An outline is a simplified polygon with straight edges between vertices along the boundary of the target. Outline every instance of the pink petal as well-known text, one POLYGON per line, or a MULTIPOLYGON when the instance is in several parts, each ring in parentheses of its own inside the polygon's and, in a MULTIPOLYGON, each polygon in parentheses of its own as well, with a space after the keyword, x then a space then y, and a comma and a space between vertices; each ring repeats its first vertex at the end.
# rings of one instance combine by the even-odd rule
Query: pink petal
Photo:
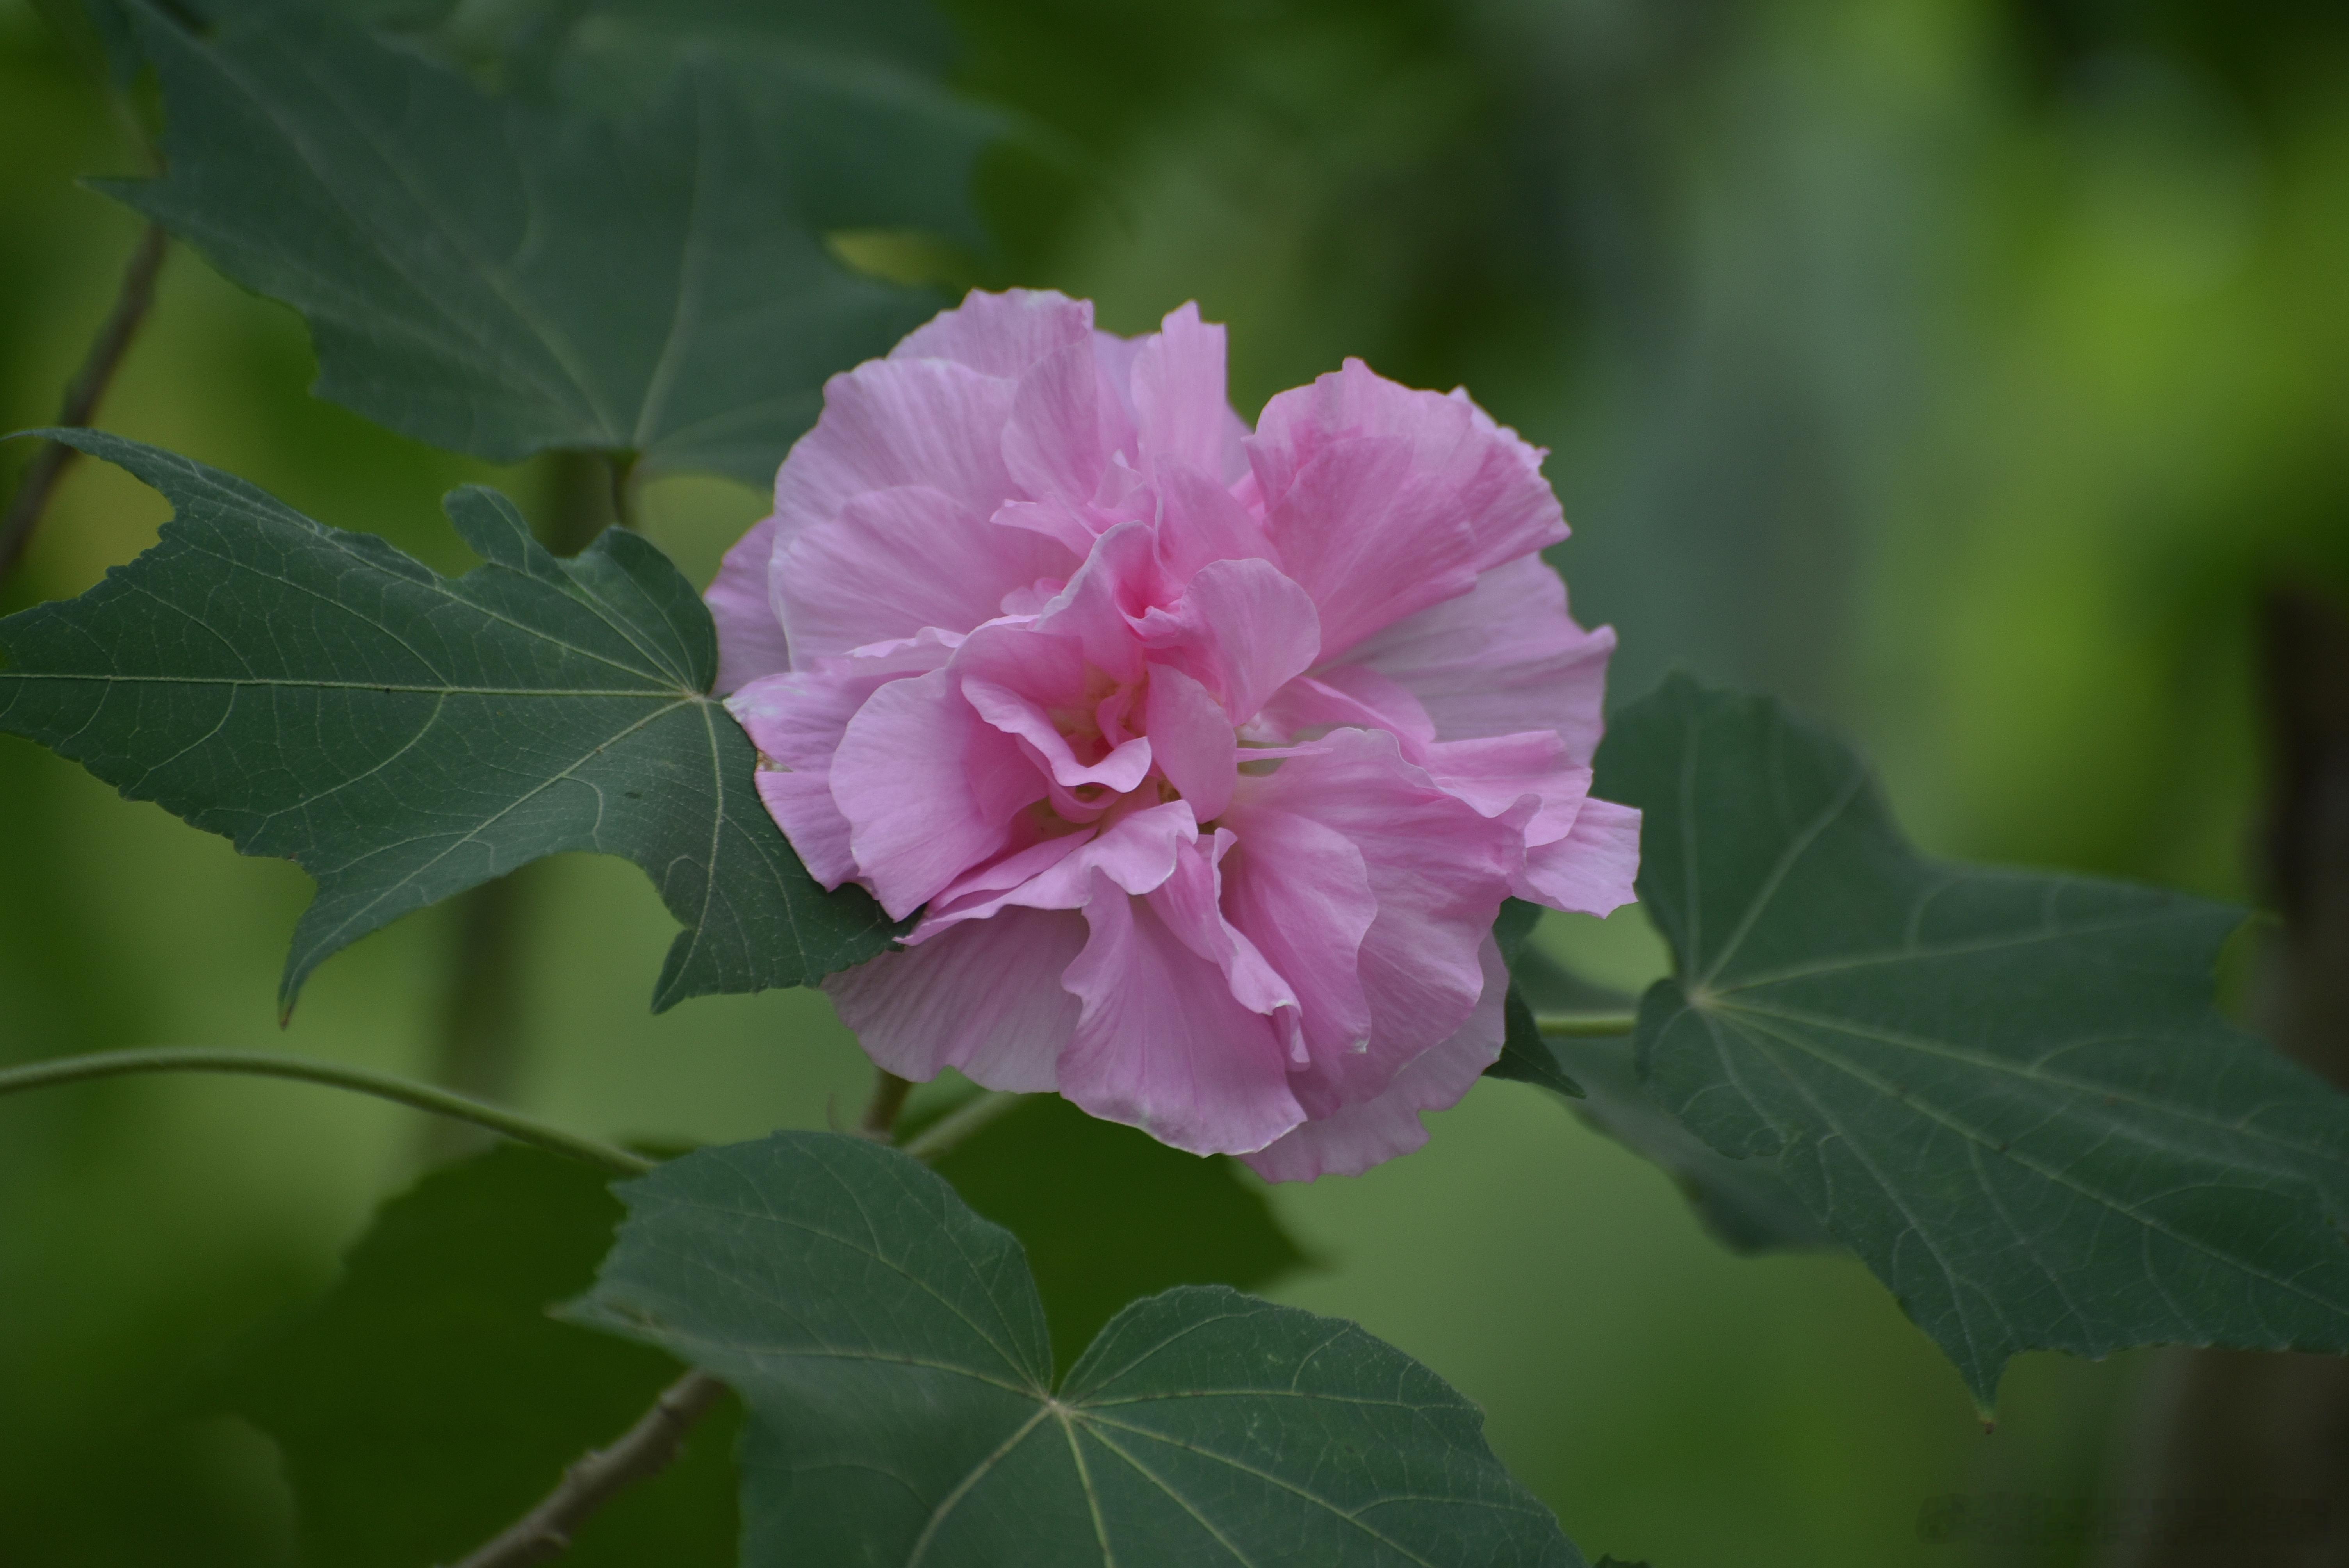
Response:
POLYGON ((1376 903, 1376 915, 1361 941, 1359 968, 1372 1020, 1367 1050, 1323 1057, 1292 1081, 1300 1102, 1316 1117, 1381 1092, 1403 1063, 1461 1027, 1485 987, 1477 955, 1524 856, 1522 823, 1485 818, 1402 759, 1395 737, 1382 732, 1340 728, 1324 738, 1319 753, 1286 760, 1269 776, 1244 778, 1224 820, 1247 847, 1256 833, 1255 812, 1271 810, 1309 819, 1349 841, 1360 851, 1376 903))
POLYGON ((1130 382, 1143 467, 1153 473, 1173 461, 1228 482, 1246 468, 1241 440, 1247 432, 1229 407, 1226 391, 1226 335, 1223 325, 1202 324, 1196 303, 1187 303, 1164 318, 1160 332, 1143 340, 1133 361, 1130 382))
POLYGON ((1404 758, 1416 761, 1434 738, 1434 724, 1414 696, 1403 687, 1360 665, 1348 664, 1327 667, 1283 686, 1263 711, 1264 719, 1280 734, 1292 735, 1335 727, 1386 729, 1400 738, 1404 758))
POLYGON ((1259 522, 1226 487, 1186 464, 1163 460, 1158 467, 1156 483, 1160 508, 1156 537, 1161 561, 1171 582, 1187 583, 1201 568, 1215 561, 1256 558, 1277 562, 1277 554, 1259 522))
POLYGON ((881 686, 848 722, 830 769, 833 799, 851 830, 851 850, 863 879, 895 919, 908 915, 966 870, 1009 847, 1012 816, 1045 795, 1043 781, 1014 739, 984 722, 955 686, 952 670, 939 670, 881 686))
POLYGON ((1396 437, 1350 437, 1320 446, 1271 505, 1266 530, 1288 574, 1309 593, 1319 613, 1324 656, 1335 657, 1379 630, 1446 598, 1467 593, 1475 583, 1477 544, 1466 506, 1443 477, 1415 471, 1411 442, 1396 437))
POLYGON ((1153 892, 1174 874, 1181 852, 1198 838, 1198 827, 1186 803, 1176 801, 1113 817, 1095 831, 1044 841, 969 873, 941 892, 908 940, 909 945, 926 941, 933 931, 967 922, 989 918, 1007 908, 1077 909, 1095 895, 1098 877, 1133 896, 1153 892))
POLYGON ((1163 586, 1151 531, 1146 522, 1132 521, 1115 525, 1095 541, 1091 554, 1034 622, 1037 631, 1073 638, 1081 646, 1084 662, 1121 683, 1137 680, 1143 670, 1143 645, 1130 624, 1160 597, 1163 586))
POLYGON ((1147 903, 1177 939, 1195 954, 1217 965, 1236 1001, 1249 1011, 1270 1018, 1292 1064, 1308 1059, 1299 1027, 1298 998, 1291 985, 1270 965, 1255 944, 1224 917, 1221 864, 1237 841, 1229 830, 1217 830, 1210 842, 1192 841, 1178 855, 1173 875, 1149 894, 1147 903))
POLYGON ((870 491, 917 485, 941 491, 970 513, 988 518, 1012 492, 1002 458, 1002 439, 1017 384, 942 359, 893 358, 865 363, 826 382, 823 411, 815 427, 793 447, 776 476, 776 504, 781 541, 786 549, 801 531, 837 517, 851 500, 870 491))
POLYGON ((1022 374, 1001 441, 1006 469, 1018 490, 1034 500, 1078 509, 1092 503, 1108 468, 1108 452, 1102 441, 1097 374, 1090 341, 1071 344, 1048 356, 1022 374))
POLYGON ((857 495, 846 502, 837 517, 800 531, 774 568, 774 584, 793 656, 802 663, 914 634, 927 626, 965 633, 1000 614, 1003 597, 1046 576, 1066 578, 1078 559, 1058 544, 1031 532, 994 526, 943 492, 917 485, 857 495))
POLYGON ((1380 1096, 1343 1107, 1328 1117, 1309 1120, 1259 1151, 1242 1156, 1253 1169, 1268 1181, 1309 1181, 1325 1174, 1357 1175, 1387 1160, 1417 1150, 1428 1140, 1419 1113, 1456 1105, 1499 1055, 1505 1037, 1504 1004, 1508 980, 1496 946, 1488 938, 1478 955, 1485 980, 1481 999, 1466 1022, 1453 1035, 1406 1064, 1380 1096))
POLYGON ((1229 560, 1211 562, 1199 571, 1172 606, 1152 609, 1139 618, 1138 631, 1157 661, 1177 664, 1216 695, 1235 725, 1251 720, 1273 694, 1312 664, 1321 643, 1319 617, 1308 593, 1266 560, 1229 560))
POLYGON ((1528 844, 1548 842, 1566 836, 1588 790, 1590 768, 1569 761, 1565 742, 1555 731, 1543 729, 1511 735, 1437 743, 1422 749, 1419 759, 1440 788, 1469 803, 1488 819, 1516 812, 1528 797, 1538 802, 1531 814, 1520 814, 1528 844))
POLYGON ((1527 851, 1523 896, 1555 908, 1602 916, 1637 901, 1633 883, 1638 869, 1640 813, 1637 810, 1596 798, 1584 800, 1570 830, 1561 840, 1527 851))
POLYGON ((1284 977, 1299 1003, 1302 1037, 1309 1052, 1323 1057, 1350 1053, 1366 1045, 1371 1032, 1370 1004, 1360 974, 1360 949, 1376 914, 1376 900, 1362 853, 1345 836, 1308 818, 1258 803, 1241 817, 1237 847, 1223 864, 1222 908, 1233 926, 1250 939, 1269 965, 1284 977))
POLYGON ((1565 583, 1539 556, 1528 556, 1481 573, 1473 590, 1391 625, 1351 650, 1348 662, 1378 672, 1414 694, 1445 739, 1484 737, 1537 727, 1557 729, 1566 739, 1573 760, 1588 763, 1602 732, 1606 665, 1616 642, 1611 628, 1584 631, 1568 616, 1565 583))
POLYGON ((1101 875, 1085 910, 1090 939, 1062 979, 1082 1006, 1072 1039, 1059 1061, 1061 1093, 1094 1116, 1141 1127, 1161 1141, 1195 1153, 1237 1152, 1262 1148, 1303 1119, 1288 1084, 1284 1055, 1273 1023, 1240 1004, 1218 966, 1186 946, 1147 900, 1127 896, 1101 875))
POLYGON ((724 556, 717 574, 704 595, 716 626, 719 655, 715 691, 722 696, 756 679, 791 668, 790 647, 769 593, 769 576, 778 530, 778 519, 771 514, 752 526, 724 556))
POLYGON ((1446 497, 1474 535, 1471 571, 1485 571, 1566 539, 1567 531, 1557 499, 1538 470, 1543 453, 1490 418, 1460 390, 1447 396, 1404 387, 1372 373, 1359 360, 1348 359, 1341 371, 1321 377, 1311 386, 1279 394, 1267 405, 1247 453, 1266 501, 1276 505, 1310 463, 1333 446, 1353 438, 1398 438, 1409 445, 1408 471, 1446 497))
POLYGON ((1201 684, 1173 666, 1156 666, 1151 673, 1146 711, 1149 754, 1199 820, 1212 820, 1228 806, 1237 777, 1238 749, 1234 725, 1214 696, 1201 684))
POLYGON ((1068 789, 1098 785, 1121 794, 1135 789, 1148 773, 1154 758, 1152 739, 1141 736, 1119 745, 1093 764, 1081 763, 1041 704, 1008 687, 965 676, 959 688, 971 707, 991 727, 1028 743, 1044 764, 1053 780, 1068 789))
POLYGON ((1071 300, 1057 292, 1014 289, 999 294, 972 290, 959 306, 943 312, 904 339, 891 351, 890 359, 938 358, 956 362, 988 376, 1016 379, 1026 369, 1061 346, 1089 341, 1092 334, 1092 306, 1089 301, 1071 300))
POLYGON ((725 703, 762 756, 755 783, 766 806, 812 875, 827 887, 836 887, 857 873, 850 848, 850 828, 831 795, 832 761, 850 719, 882 684, 944 665, 952 645, 932 636, 854 660, 828 661, 815 668, 761 677, 733 693, 725 703))
POLYGON ((923 1082, 953 1067, 987 1088, 1019 1092, 1046 1091, 1057 1088, 1056 1063, 1074 1031, 1080 1006, 1061 978, 1085 945, 1086 923, 1073 913, 1021 909, 954 928, 919 947, 887 954, 822 982, 842 1018, 878 1066, 905 1078, 923 1082))

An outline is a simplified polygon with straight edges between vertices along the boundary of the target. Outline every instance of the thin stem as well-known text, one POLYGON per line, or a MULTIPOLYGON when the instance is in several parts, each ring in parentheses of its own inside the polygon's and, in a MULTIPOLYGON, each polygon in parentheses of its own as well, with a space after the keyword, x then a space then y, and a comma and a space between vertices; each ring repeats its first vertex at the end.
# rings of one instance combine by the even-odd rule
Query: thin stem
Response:
MULTIPOLYGON (((168 248, 168 234, 160 223, 150 223, 145 229, 127 264, 115 304, 67 390, 57 423, 68 428, 88 428, 152 303, 156 279, 168 248)), ((51 494, 78 452, 56 441, 45 441, 24 472, 16 492, 0 525, 0 582, 5 582, 24 555, 51 494)))
POLYGON ((1543 1036, 1552 1037, 1599 1037, 1621 1036, 1634 1032, 1638 1015, 1629 1012, 1603 1014, 1542 1015, 1536 1017, 1537 1027, 1543 1036))
POLYGON ((988 1091, 974 1097, 902 1145, 905 1153, 932 1164, 974 1133, 1014 1108, 1027 1097, 1004 1091, 988 1091))
POLYGON ((894 1142, 895 1124, 913 1086, 911 1081, 883 1069, 876 1069, 877 1075, 874 1091, 862 1118, 859 1130, 864 1137, 885 1143, 894 1142))
MULTIPOLYGON (((430 1080, 460 1093, 492 1101, 512 1099, 521 1074, 525 1015, 520 958, 532 888, 543 875, 543 865, 532 861, 500 878, 468 890, 452 902, 453 925, 446 985, 429 1074, 430 1080)), ((427 1162, 435 1163, 471 1152, 482 1140, 474 1129, 444 1121, 430 1124, 422 1148, 427 1162)))
POLYGON ((570 1545, 572 1533, 606 1502, 627 1487, 656 1475, 676 1460, 690 1429, 725 1397, 725 1385, 706 1374, 695 1370, 668 1387, 642 1418, 608 1448, 592 1451, 570 1467, 556 1488, 522 1520, 464 1559, 456 1568, 524 1568, 560 1556, 570 1545))
POLYGON ((570 1157, 623 1176, 643 1175, 656 1163, 629 1151, 442 1088, 366 1068, 284 1054, 183 1047, 160 1047, 67 1057, 0 1071, 0 1096, 47 1087, 140 1073, 194 1071, 275 1077, 341 1088, 480 1125, 514 1140, 570 1157))

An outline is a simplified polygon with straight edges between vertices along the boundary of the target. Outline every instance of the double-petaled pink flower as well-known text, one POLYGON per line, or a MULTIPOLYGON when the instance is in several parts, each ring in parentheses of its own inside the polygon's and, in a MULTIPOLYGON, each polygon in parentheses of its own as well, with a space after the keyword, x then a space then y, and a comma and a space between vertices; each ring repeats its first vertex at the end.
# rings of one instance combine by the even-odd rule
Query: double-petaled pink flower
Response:
POLYGON ((1418 1112, 1455 1103, 1501 1050, 1506 976, 1490 930, 1506 896, 1601 915, 1632 899, 1638 813, 1588 795, 1611 631, 1579 629, 1539 551, 1568 533, 1534 449, 1465 398, 1402 388, 1358 363, 1270 400, 1253 436, 1226 402, 1224 335, 1187 304, 1140 340, 1095 332, 1088 303, 1021 291, 977 294, 827 387, 823 415, 778 473, 775 511, 736 545, 708 595, 721 634, 721 688, 761 753, 761 795, 812 873, 827 886, 861 882, 895 918, 923 912, 902 948, 825 982, 841 1013, 878 1064, 917 1080, 950 1066, 995 1088, 1051 1091, 1189 1151, 1237 1153, 1274 1180, 1359 1171, 1425 1141, 1418 1112))

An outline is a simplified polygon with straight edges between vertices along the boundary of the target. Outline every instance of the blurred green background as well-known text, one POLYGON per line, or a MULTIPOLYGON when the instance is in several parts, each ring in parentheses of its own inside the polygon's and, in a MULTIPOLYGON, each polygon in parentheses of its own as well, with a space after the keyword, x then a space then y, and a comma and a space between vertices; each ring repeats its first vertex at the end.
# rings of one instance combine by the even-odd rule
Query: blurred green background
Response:
MULTIPOLYGON (((2349 12, 2086 0, 952 0, 966 90, 1016 111, 1023 144, 988 156, 981 186, 998 251, 933 258, 939 281, 1051 285, 1096 299, 1105 325, 1133 333, 1188 297, 1230 325, 1235 401, 1242 410, 1354 355, 1413 385, 1459 385, 1540 444, 1578 536, 1557 553, 1581 615, 1621 631, 1616 692, 1634 696, 1673 664, 1784 693, 1864 741, 1910 830, 1939 853, 2141 877, 2240 899, 2259 782, 2250 615, 2262 584, 2349 583, 2349 12)), ((1273 1202, 1317 1264, 1272 1294, 1362 1321, 1485 1405, 1495 1446, 1588 1550, 1680 1568, 2082 1562, 2076 1541, 1980 1548, 1920 1541, 1920 1504, 1960 1491, 2086 1496, 2109 1474, 2138 1365, 2023 1357, 1986 1435, 1955 1376, 1856 1263, 1834 1257, 1733 1258, 1702 1233, 1665 1180, 1525 1086, 1489 1083, 1434 1122, 1430 1149, 1361 1179, 1278 1190, 1273 1202)), ((431 1147, 409 1113, 298 1085, 158 1078, 0 1102, 0 1564, 282 1563, 291 1553, 288 1506, 269 1441, 196 1397, 239 1336, 317 1291, 378 1200, 413 1179, 431 1147)), ((251 861, 24 743, 0 739, 0 1061, 159 1043, 288 1048, 413 1073, 434 1070, 461 930, 448 909, 408 919, 322 970, 281 1036, 274 981, 307 884, 290 865, 251 861)), ((575 858, 524 874, 518 1100, 551 1119, 615 1136, 719 1141, 851 1113, 870 1075, 819 995, 701 1000, 654 1019, 646 1006, 671 924, 636 871, 575 858)), ((452 482, 483 477, 545 507, 552 465, 497 472, 412 445, 305 395, 313 366, 300 322, 176 251, 101 423, 236 471, 329 523, 379 531, 445 571, 468 564, 436 503, 452 482)), ((42 424, 110 299, 138 224, 75 177, 140 170, 134 131, 26 0, 0 0, 0 426, 42 424)), ((151 542, 162 504, 122 474, 77 467, 0 609, 78 593, 151 542)), ((669 480, 643 498, 647 531, 704 577, 761 498, 719 481, 669 480)), ((1598 978, 1639 985, 1660 961, 1635 915, 1547 922, 1538 939, 1598 978)), ((31 450, 0 449, 0 493, 31 450)))

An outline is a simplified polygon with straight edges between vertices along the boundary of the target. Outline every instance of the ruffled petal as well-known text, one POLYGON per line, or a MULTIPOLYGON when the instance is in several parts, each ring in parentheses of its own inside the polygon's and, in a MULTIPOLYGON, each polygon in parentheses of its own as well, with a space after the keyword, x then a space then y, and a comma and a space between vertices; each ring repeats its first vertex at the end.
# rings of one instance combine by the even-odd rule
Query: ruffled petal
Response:
POLYGON ((1027 370, 1020 378, 1003 436, 1004 462, 1012 483, 1030 499, 1074 512, 1092 505, 1108 469, 1108 451, 1102 439, 1098 376, 1090 341, 1061 347, 1027 370))
POLYGON ((943 312, 901 341, 887 356, 894 360, 936 358, 956 362, 988 376, 1016 379, 1029 367, 1061 347, 1092 340, 1093 310, 1091 302, 1070 299, 1057 292, 1014 289, 997 294, 972 290, 959 305, 943 312))
POLYGON ((852 854, 864 882, 894 919, 907 916, 965 871, 1009 848, 1013 816, 1045 795, 1044 780, 1013 738, 984 722, 955 686, 949 669, 882 685, 849 720, 831 766, 830 783, 834 803, 850 826, 852 854))
POLYGON ((1371 1033, 1371 1005, 1361 976, 1361 946, 1376 915, 1377 903, 1362 852, 1345 836, 1315 820, 1258 802, 1240 819, 1236 849, 1223 864, 1222 908, 1230 923, 1247 937, 1288 983, 1299 1003, 1301 1036, 1309 1053, 1333 1058, 1365 1047, 1371 1033))
POLYGON ((1097 874, 1125 892, 1138 896, 1154 892, 1174 874, 1181 851, 1198 838, 1198 826, 1186 802, 1175 801, 1112 819, 1092 832, 1044 841, 970 872, 942 891, 907 941, 909 944, 927 941, 931 933, 959 923, 990 918, 999 910, 1014 907, 1071 909, 1082 907, 1092 895, 1097 874))
POLYGON ((1264 560, 1229 560, 1212 562, 1199 570, 1172 605, 1152 608, 1132 621, 1131 635, 1137 632, 1155 662, 1175 664, 1214 694, 1235 726, 1252 719, 1273 694, 1310 665, 1321 643, 1319 616, 1308 592, 1264 560))
POLYGON ((826 382, 823 412, 813 428, 794 446, 777 474, 775 496, 781 543, 786 549, 801 531, 837 517, 851 500, 871 491, 920 485, 944 493, 963 509, 981 518, 990 517, 1013 492, 1002 457, 1002 438, 1018 383, 940 358, 893 358, 867 362, 826 382))
POLYGON ((1462 1026, 1485 989, 1478 954, 1524 856, 1522 822, 1485 818, 1402 759, 1395 737, 1383 732, 1343 729, 1330 733, 1315 754, 1291 758, 1268 777, 1244 778, 1224 820, 1247 846, 1255 833, 1254 813, 1265 810, 1306 818, 1350 842, 1361 852, 1377 910, 1359 949, 1359 971, 1372 1023, 1366 1049, 1315 1057, 1292 1081, 1299 1101, 1316 1118, 1382 1091, 1403 1063, 1462 1026))
POLYGON ((1324 657, 1339 656, 1372 634, 1443 600, 1469 593, 1475 582, 1477 542, 1460 499, 1435 478, 1415 471, 1411 442, 1395 437, 1352 437, 1323 444, 1269 506, 1267 531, 1287 571, 1311 596, 1319 613, 1324 657))
POLYGON ((1570 830, 1560 840, 1528 851, 1523 877, 1526 891, 1520 896, 1562 910, 1603 916, 1636 901, 1634 883, 1639 863, 1640 813, 1635 809, 1595 798, 1584 800, 1570 830))
POLYGON ((1470 1017, 1455 1033, 1403 1066, 1382 1094, 1304 1123, 1265 1149, 1241 1158, 1269 1181, 1309 1181, 1325 1174, 1358 1175, 1378 1164, 1423 1147, 1429 1139, 1420 1113, 1455 1105, 1498 1057, 1505 1040, 1504 1004, 1509 978, 1495 944, 1488 938, 1478 954, 1485 979, 1483 993, 1470 1017))
POLYGON ((1416 696, 1444 739, 1474 738, 1539 727, 1555 728, 1566 740, 1573 761, 1589 763, 1602 732, 1606 668, 1616 640, 1611 627, 1585 631, 1569 617, 1563 580, 1538 556, 1528 556, 1481 573, 1471 592, 1422 611, 1382 630, 1351 650, 1347 662, 1379 673, 1416 696))
POLYGON ((1156 486, 1159 507, 1157 542, 1161 562, 1171 583, 1186 583, 1211 562, 1255 558, 1278 562, 1278 556, 1258 519, 1223 485, 1185 463, 1162 461, 1157 469, 1156 486))
POLYGON ((951 643, 931 635, 855 659, 829 661, 814 668, 761 677, 733 693, 725 704, 750 736, 762 760, 754 779, 762 799, 812 877, 832 889, 857 874, 848 823, 831 795, 831 767, 848 723, 873 693, 886 682, 941 667, 952 654, 951 643))
POLYGON ((1225 327, 1203 323, 1196 303, 1187 303, 1164 318, 1160 332, 1143 339, 1133 363, 1130 382, 1143 470, 1154 475, 1171 461, 1218 478, 1226 485, 1245 469, 1244 428, 1227 404, 1225 327))
POLYGON ((732 692, 756 679, 791 668, 790 647, 769 593, 770 572, 778 532, 778 520, 772 513, 750 528, 723 557, 719 572, 704 595, 716 627, 719 655, 716 690, 720 696, 732 692))
POLYGON ((1212 820, 1228 806, 1237 778, 1238 749, 1233 723, 1207 688, 1177 668, 1167 666, 1152 669, 1146 707, 1147 743, 1152 757, 1199 820, 1212 820))
POLYGON ((1099 874, 1084 912, 1090 934, 1083 949, 1062 980, 1082 1005, 1073 1036, 1057 1068, 1061 1093, 1093 1116, 1140 1127, 1161 1141, 1194 1153, 1240 1152, 1263 1148, 1301 1120, 1304 1115, 1289 1088, 1283 1052, 1273 1022, 1239 1003, 1219 967, 1187 946, 1146 899, 1130 897, 1099 874))
POLYGON ((1557 498, 1538 470, 1543 453, 1495 422, 1458 389, 1448 396, 1408 388, 1369 371, 1360 359, 1347 359, 1342 369, 1273 398, 1263 411, 1257 434, 1247 444, 1250 464, 1267 503, 1277 504, 1309 465, 1338 443, 1362 438, 1400 439, 1408 445, 1407 471, 1440 495, 1474 536, 1470 570, 1484 572, 1564 540, 1568 532, 1557 498))
POLYGON ((773 579, 792 655, 798 662, 839 655, 872 644, 912 636, 928 626, 965 633, 1001 614, 1004 596, 1043 577, 1066 578, 1079 559, 1051 540, 1022 530, 994 526, 942 491, 919 485, 859 494, 845 503, 837 517, 799 531, 774 569, 773 579))
POLYGON ((1061 976, 1086 944, 1087 927, 1076 913, 1020 909, 955 928, 917 947, 886 954, 822 982, 840 1016, 877 1065, 903 1078, 924 1082, 950 1067, 986 1087, 1017 1093, 1055 1089, 1057 1060, 1074 1032, 1079 1002, 1061 984, 1061 976))

